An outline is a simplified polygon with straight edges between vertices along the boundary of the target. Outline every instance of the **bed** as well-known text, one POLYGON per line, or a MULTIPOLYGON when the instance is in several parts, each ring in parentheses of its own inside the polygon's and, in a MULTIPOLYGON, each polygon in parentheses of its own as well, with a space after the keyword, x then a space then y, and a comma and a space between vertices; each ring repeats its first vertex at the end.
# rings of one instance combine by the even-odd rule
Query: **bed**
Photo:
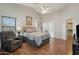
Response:
POLYGON ((26 31, 25 33, 24 31, 23 37, 25 42, 26 42, 37 48, 39 48, 43 46, 47 43, 49 42, 50 36, 48 32, 39 32, 34 30, 33 32, 33 29, 34 28, 29 29, 32 30, 31 32, 26 31))

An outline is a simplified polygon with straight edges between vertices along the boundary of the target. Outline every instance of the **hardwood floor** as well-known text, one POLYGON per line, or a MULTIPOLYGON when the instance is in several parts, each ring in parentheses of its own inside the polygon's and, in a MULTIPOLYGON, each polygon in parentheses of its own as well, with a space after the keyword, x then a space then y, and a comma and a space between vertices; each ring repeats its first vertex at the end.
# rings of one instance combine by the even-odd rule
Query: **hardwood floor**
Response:
POLYGON ((50 42, 44 45, 43 47, 39 48, 35 48, 30 45, 27 43, 23 43, 22 47, 21 47, 15 51, 9 54, 14 55, 66 55, 66 51, 67 53, 66 48, 66 41, 61 39, 53 38, 55 39, 50 39, 50 42))

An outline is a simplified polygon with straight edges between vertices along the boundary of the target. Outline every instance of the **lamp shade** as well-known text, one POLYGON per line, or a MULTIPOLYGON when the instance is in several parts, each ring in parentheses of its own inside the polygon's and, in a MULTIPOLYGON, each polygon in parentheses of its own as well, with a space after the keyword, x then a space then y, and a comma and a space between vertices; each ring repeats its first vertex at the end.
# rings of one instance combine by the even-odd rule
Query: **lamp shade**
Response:
POLYGON ((22 28, 21 30, 21 27, 17 27, 17 32, 21 32, 22 28))

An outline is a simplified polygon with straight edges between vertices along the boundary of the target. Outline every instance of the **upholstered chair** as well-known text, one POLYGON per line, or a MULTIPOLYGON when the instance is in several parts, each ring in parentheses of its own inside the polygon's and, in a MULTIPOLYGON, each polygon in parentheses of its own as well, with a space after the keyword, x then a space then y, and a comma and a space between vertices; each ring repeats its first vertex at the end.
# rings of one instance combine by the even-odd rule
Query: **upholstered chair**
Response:
POLYGON ((2 32, 0 33, 1 35, 1 47, 6 50, 11 52, 19 48, 20 46, 21 48, 22 42, 22 38, 20 37, 15 37, 17 36, 13 33, 15 32, 9 31, 4 31, 6 32, 2 32))

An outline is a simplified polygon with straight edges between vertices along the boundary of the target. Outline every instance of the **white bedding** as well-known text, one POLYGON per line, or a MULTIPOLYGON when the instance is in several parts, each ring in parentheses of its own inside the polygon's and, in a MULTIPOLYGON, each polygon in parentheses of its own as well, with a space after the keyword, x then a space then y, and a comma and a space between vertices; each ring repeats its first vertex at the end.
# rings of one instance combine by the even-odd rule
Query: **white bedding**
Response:
POLYGON ((35 42, 36 42, 38 46, 42 43, 42 40, 44 40, 50 37, 49 33, 45 32, 34 32, 32 33, 24 33, 23 36, 24 36, 31 40, 35 40, 35 42))

